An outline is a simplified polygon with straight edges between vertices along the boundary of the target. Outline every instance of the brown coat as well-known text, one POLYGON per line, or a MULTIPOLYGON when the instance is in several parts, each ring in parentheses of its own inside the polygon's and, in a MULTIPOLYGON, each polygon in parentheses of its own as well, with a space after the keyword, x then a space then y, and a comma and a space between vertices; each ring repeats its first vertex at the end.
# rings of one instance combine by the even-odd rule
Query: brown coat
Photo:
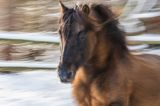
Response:
POLYGON ((110 69, 111 73, 104 73, 100 74, 95 77, 90 77, 91 73, 85 73, 89 71, 84 68, 86 67, 81 67, 76 75, 75 79, 73 83, 74 93, 76 100, 78 100, 79 106, 113 106, 108 104, 110 104, 118 102, 117 104, 123 104, 121 105, 112 105, 115 106, 160 106, 160 58, 159 56, 149 55, 132 55, 127 59, 130 59, 122 63, 122 62, 117 60, 117 67, 115 70, 111 70, 110 69))

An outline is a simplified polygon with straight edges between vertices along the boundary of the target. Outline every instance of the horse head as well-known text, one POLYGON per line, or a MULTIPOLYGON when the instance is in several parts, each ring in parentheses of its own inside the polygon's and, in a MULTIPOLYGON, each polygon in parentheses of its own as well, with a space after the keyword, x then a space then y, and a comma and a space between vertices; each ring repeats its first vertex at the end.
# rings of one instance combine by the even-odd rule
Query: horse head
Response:
MULTIPOLYGON (((59 32, 61 39, 61 58, 60 60, 58 72, 61 80, 63 82, 69 82, 73 81, 77 69, 84 64, 88 59, 90 53, 90 49, 88 48, 91 48, 89 44, 89 36, 93 34, 89 34, 94 30, 92 30, 92 26, 89 20, 88 21, 89 10, 89 6, 87 5, 76 6, 76 8, 69 8, 64 5, 65 4, 60 3, 61 7, 61 17, 59 21, 60 26, 59 28, 59 32)), ((94 38, 92 38, 92 43, 94 40, 94 38)))

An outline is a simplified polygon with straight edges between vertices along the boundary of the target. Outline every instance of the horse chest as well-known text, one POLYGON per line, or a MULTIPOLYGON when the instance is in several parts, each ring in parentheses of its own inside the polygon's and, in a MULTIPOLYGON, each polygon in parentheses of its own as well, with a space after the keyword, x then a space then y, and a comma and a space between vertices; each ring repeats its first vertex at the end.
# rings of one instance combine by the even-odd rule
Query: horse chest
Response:
POLYGON ((82 85, 81 88, 82 89, 78 89, 75 91, 79 91, 78 95, 76 95, 77 101, 81 101, 80 105, 81 104, 85 104, 82 106, 109 106, 107 105, 108 103, 107 99, 104 98, 107 98, 103 96, 107 95, 102 93, 103 91, 96 90, 98 89, 94 86, 92 85, 86 87, 86 85, 82 85))
POLYGON ((90 91, 91 99, 91 103, 92 105, 90 106, 124 106, 122 105, 123 103, 117 98, 117 94, 119 94, 113 90, 113 91, 108 88, 100 89, 98 88, 100 87, 98 87, 94 85, 93 85, 90 90, 92 91, 90 91))
POLYGON ((80 85, 80 83, 76 86, 74 86, 73 93, 77 102, 80 104, 84 104, 81 106, 107 106, 102 104, 106 103, 106 99, 105 101, 104 98, 102 94, 101 94, 99 90, 97 90, 97 89, 94 85, 90 84, 86 84, 82 83, 80 85))
POLYGON ((79 106, 129 106, 128 103, 127 99, 129 96, 130 87, 131 85, 122 78, 118 77, 106 77, 108 78, 96 77, 98 78, 93 78, 95 79, 91 81, 79 79, 80 80, 75 80, 74 85, 74 90, 76 94, 75 96, 77 101, 80 103, 78 104, 85 104, 79 106), (124 83, 119 83, 122 82, 124 83), (104 80, 101 80, 102 79, 104 80), (87 82, 84 82, 85 81, 87 82))
POLYGON ((92 93, 91 92, 91 97, 90 101, 91 99, 90 103, 91 101, 91 106, 107 106, 104 104, 107 104, 107 98, 105 101, 104 98, 101 97, 103 96, 98 93, 94 93, 96 92, 92 93))

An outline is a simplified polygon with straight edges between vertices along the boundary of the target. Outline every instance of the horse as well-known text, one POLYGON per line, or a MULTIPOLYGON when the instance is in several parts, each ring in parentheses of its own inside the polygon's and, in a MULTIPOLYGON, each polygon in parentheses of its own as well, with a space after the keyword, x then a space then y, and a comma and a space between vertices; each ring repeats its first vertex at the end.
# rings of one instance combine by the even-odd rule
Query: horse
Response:
POLYGON ((78 106, 160 106, 160 56, 148 54, 140 54, 136 55, 132 53, 128 50, 126 41, 125 36, 125 32, 119 27, 119 23, 115 16, 110 7, 102 4, 90 4, 92 5, 85 4, 77 6, 70 8, 66 6, 60 1, 61 9, 61 15, 59 19, 59 32, 61 40, 60 46, 61 54, 60 60, 58 68, 58 74, 62 83, 71 83, 73 88, 73 95, 75 99, 78 106))

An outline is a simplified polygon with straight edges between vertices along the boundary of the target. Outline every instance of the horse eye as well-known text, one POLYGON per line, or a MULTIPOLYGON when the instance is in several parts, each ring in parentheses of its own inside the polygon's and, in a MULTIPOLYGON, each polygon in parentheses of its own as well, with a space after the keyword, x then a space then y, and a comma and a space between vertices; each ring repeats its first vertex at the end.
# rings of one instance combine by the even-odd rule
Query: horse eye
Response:
POLYGON ((61 30, 59 28, 58 33, 61 34, 61 30))
POLYGON ((78 36, 80 40, 84 40, 85 38, 84 31, 80 31, 78 34, 78 36))

